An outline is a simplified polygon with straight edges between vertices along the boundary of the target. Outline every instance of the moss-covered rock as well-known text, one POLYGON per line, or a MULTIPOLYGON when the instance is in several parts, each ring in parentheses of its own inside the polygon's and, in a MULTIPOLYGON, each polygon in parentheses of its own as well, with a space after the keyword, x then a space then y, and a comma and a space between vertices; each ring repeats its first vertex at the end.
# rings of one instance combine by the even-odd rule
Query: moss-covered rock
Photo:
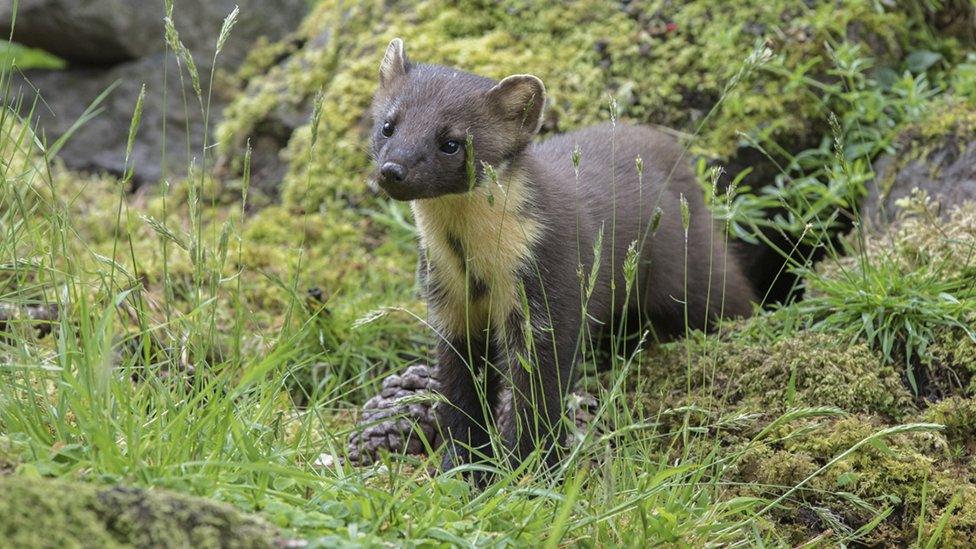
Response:
POLYGON ((973 251, 976 240, 976 202, 968 202, 946 208, 940 217, 938 205, 922 193, 902 202, 903 208, 898 220, 883 231, 858 230, 846 238, 847 255, 839 258, 834 254, 820 263, 814 272, 808 272, 805 282, 809 298, 798 306, 809 314, 808 326, 827 328, 868 342, 890 362, 903 365, 914 391, 922 397, 935 401, 951 394, 971 394, 972 363, 976 341, 976 289, 972 283, 976 268, 973 251))
POLYGON ((775 336, 780 318, 768 314, 724 334, 668 344, 650 353, 648 361, 635 376, 635 397, 642 405, 643 417, 656 417, 664 429, 680 432, 683 422, 708 435, 686 440, 674 450, 684 456, 715 451, 716 443, 730 465, 724 475, 729 484, 728 497, 745 496, 775 500, 790 489, 791 496, 769 510, 769 535, 788 544, 800 544, 819 536, 829 542, 844 542, 883 512, 888 513, 875 529, 857 534, 859 542, 887 546, 914 543, 921 528, 924 540, 936 533, 942 515, 948 513, 939 546, 962 546, 976 534, 976 516, 965 504, 976 501, 976 481, 971 468, 974 457, 974 411, 972 398, 956 396, 922 410, 898 372, 868 346, 835 334, 798 330, 793 335, 775 336), (946 425, 942 433, 927 427, 877 438, 879 432, 910 422, 946 425), (844 415, 823 406, 837 407, 848 413, 844 415))
MULTIPOLYGON (((696 1, 634 0, 616 3, 582 0, 564 3, 416 0, 349 2, 327 0, 320 2, 296 33, 284 41, 258 46, 234 79, 240 89, 216 131, 224 177, 241 172, 246 145, 253 147, 251 161, 252 185, 279 196, 287 211, 323 215, 331 225, 359 227, 363 212, 383 208, 367 189, 369 105, 376 86, 378 62, 390 38, 404 37, 409 57, 420 62, 443 63, 498 79, 512 73, 535 73, 546 82, 549 102, 543 133, 558 133, 609 119, 609 97, 615 97, 618 115, 629 121, 664 125, 678 130, 694 154, 722 162, 732 175, 750 169, 745 183, 755 188, 770 183, 790 154, 819 145, 829 133, 828 112, 842 113, 853 106, 841 100, 825 101, 819 82, 834 82, 832 49, 839 44, 854 46, 869 63, 902 71, 904 57, 914 49, 933 50, 949 63, 961 58, 959 39, 934 31, 927 10, 907 1, 880 5, 872 0, 815 1, 799 4, 790 0, 713 3, 696 1), (320 104, 314 139, 310 118, 320 104)), ((748 270, 759 285, 771 281, 780 269, 777 255, 767 252, 750 255, 748 270)), ((358 258, 371 259, 371 241, 355 231, 342 243, 358 258)), ((784 298, 792 281, 784 273, 771 299, 784 298)))
POLYGON ((899 4, 882 9, 868 0, 820 1, 799 5, 791 1, 723 3, 651 0, 608 3, 589 0, 552 4, 511 0, 503 2, 403 0, 395 3, 322 1, 294 38, 258 50, 242 71, 243 92, 228 109, 217 135, 226 156, 241 157, 246 139, 262 144, 266 136, 286 147, 281 156, 288 166, 282 190, 287 205, 313 211, 323 205, 340 209, 362 192, 367 160, 364 150, 368 106, 376 84, 376 68, 386 44, 394 35, 404 37, 409 54, 418 61, 447 64, 497 78, 513 73, 534 72, 546 82, 551 101, 546 130, 567 130, 607 119, 609 95, 616 97, 621 116, 638 121, 661 124, 696 134, 694 150, 727 160, 750 140, 790 149, 818 143, 825 127, 826 105, 801 81, 822 76, 828 59, 827 45, 841 39, 860 44, 885 62, 897 61, 910 45, 945 49, 947 58, 956 56, 952 38, 934 40, 918 7, 899 4), (312 100, 321 90, 322 110, 314 152, 308 121, 312 100), (769 56, 754 53, 768 47, 769 56))
POLYGON ((822 534, 828 539, 841 540, 866 524, 882 512, 890 512, 882 523, 858 541, 877 546, 905 546, 916 541, 920 530, 924 541, 933 536, 942 514, 950 513, 937 546, 964 547, 976 532, 976 517, 966 505, 976 501, 976 486, 972 475, 952 461, 949 446, 942 434, 927 432, 902 433, 884 438, 873 444, 864 444, 852 453, 848 451, 863 440, 872 438, 888 425, 874 416, 860 414, 837 420, 813 422, 793 426, 790 436, 747 444, 732 473, 737 483, 737 493, 774 498, 788 488, 800 485, 792 497, 793 503, 772 513, 782 532, 792 533, 794 544, 822 534), (820 471, 835 458, 839 458, 829 467, 820 471))
POLYGON ((976 465, 976 399, 957 396, 953 396, 928 406, 921 415, 922 421, 941 424, 947 428, 945 434, 954 451, 970 466, 976 465))
POLYGON ((930 392, 937 398, 954 395, 976 398, 976 343, 970 335, 959 329, 948 329, 940 331, 930 348, 928 359, 924 365, 926 379, 931 388, 930 392))
POLYGON ((962 291, 956 296, 927 296, 940 284, 962 281, 952 288, 971 289, 973 248, 976 237, 976 204, 963 204, 949 210, 944 220, 927 209, 925 201, 915 201, 885 233, 865 232, 851 256, 824 264, 811 277, 812 299, 723 328, 719 334, 698 335, 653 349, 631 383, 644 417, 656 417, 665 430, 679 432, 688 424, 707 436, 683 438, 673 451, 685 457, 719 450, 731 466, 724 473, 730 497, 745 496, 776 500, 789 490, 790 495, 768 510, 770 535, 788 544, 801 544, 817 537, 836 543, 858 542, 882 546, 900 546, 937 539, 936 546, 965 547, 976 535, 976 476, 972 465, 976 464, 976 342, 966 328, 973 325, 972 307, 928 313, 928 298, 971 304, 974 295, 962 291), (911 314, 912 329, 930 339, 916 375, 920 389, 918 396, 910 388, 902 362, 890 360, 879 344, 870 345, 860 328, 862 317, 805 305, 837 290, 836 281, 850 280, 851 302, 835 299, 836 307, 855 309, 858 292, 871 293, 864 276, 891 287, 886 305, 911 314), (878 516, 876 527, 861 531, 878 516), (850 319, 851 327, 840 324, 837 319, 850 319), (827 323, 823 315, 838 315, 827 323))
POLYGON ((654 404, 674 408, 693 403, 707 409, 778 414, 792 408, 806 406, 835 406, 846 411, 879 414, 889 418, 902 418, 914 411, 913 399, 896 371, 863 343, 852 342, 831 334, 800 332, 776 341, 765 341, 738 334, 730 334, 722 338, 697 336, 695 340, 667 345, 651 352, 647 365, 640 373, 646 376, 644 387, 654 404), (664 401, 652 398, 663 393, 664 401))
POLYGON ((202 499, 160 491, 121 487, 102 487, 74 482, 6 476, 0 479, 0 546, 9 547, 230 547, 250 548, 273 547, 277 545, 277 531, 262 520, 242 514, 229 506, 202 499))

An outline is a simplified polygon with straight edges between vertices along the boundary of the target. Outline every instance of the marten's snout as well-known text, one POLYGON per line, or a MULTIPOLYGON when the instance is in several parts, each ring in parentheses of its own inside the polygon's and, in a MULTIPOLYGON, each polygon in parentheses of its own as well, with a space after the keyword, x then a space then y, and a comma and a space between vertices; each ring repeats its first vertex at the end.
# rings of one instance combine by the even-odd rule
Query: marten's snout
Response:
POLYGON ((411 188, 406 182, 408 171, 407 167, 398 162, 388 161, 380 165, 378 182, 388 195, 396 200, 411 200, 415 198, 416 190, 411 188))
POLYGON ((407 172, 406 168, 401 164, 394 162, 386 162, 381 166, 380 173, 384 182, 389 183, 401 183, 406 178, 407 172))

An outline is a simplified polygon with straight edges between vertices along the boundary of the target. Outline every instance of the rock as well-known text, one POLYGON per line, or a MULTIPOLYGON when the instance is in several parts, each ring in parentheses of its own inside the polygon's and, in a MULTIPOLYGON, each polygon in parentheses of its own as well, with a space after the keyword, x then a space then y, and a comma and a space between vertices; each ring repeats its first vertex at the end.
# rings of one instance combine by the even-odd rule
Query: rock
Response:
MULTIPOLYGON (((802 69, 809 78, 826 79, 830 53, 825 47, 832 37, 848 35, 882 66, 898 62, 909 44, 917 50, 919 40, 906 29, 922 25, 923 10, 895 3, 878 11, 859 1, 855 9, 831 10, 823 0, 808 6, 757 2, 719 3, 705 8, 693 2, 619 2, 517 3, 502 9, 470 10, 465 4, 447 3, 437 9, 438 17, 415 17, 426 4, 412 0, 390 0, 379 5, 319 2, 299 31, 284 42, 260 48, 254 64, 240 79, 241 89, 221 129, 224 163, 232 170, 239 170, 244 141, 250 140, 253 146, 252 181, 284 176, 282 200, 291 207, 316 210, 325 202, 345 200, 345 194, 360 195, 368 163, 369 100, 376 88, 376 68, 389 39, 396 35, 406 40, 408 56, 417 61, 442 63, 495 78, 518 72, 533 72, 545 81, 549 98, 545 130, 564 131, 607 120, 606 96, 618 98, 621 117, 632 122, 656 124, 697 135, 694 149, 728 166, 731 177, 746 167, 752 169, 744 183, 754 187, 772 183, 782 159, 768 158, 769 146, 760 151, 749 142, 773 143, 792 154, 818 145, 829 129, 819 97, 790 82, 789 75, 817 57, 816 70, 802 69), (739 88, 749 100, 720 101, 754 52, 758 39, 777 53, 764 61, 777 69, 750 72, 739 88), (325 96, 315 155, 308 155, 311 105, 320 91, 325 96), (306 193, 308 174, 318 183, 306 193)), ((935 6, 935 12, 950 11, 950 6, 935 6)))
POLYGON ((963 104, 957 105, 949 101, 920 122, 907 128, 897 140, 895 152, 879 159, 875 164, 876 178, 868 185, 868 194, 862 206, 862 215, 870 225, 877 227, 887 226, 896 216, 900 209, 899 200, 911 197, 914 189, 924 192, 936 205, 943 218, 947 215, 951 206, 970 200, 976 201, 976 113, 963 104))
MULTIPOLYGON (((919 10, 895 3, 877 12, 859 0, 856 9, 833 10, 826 1, 811 2, 811 6, 754 2, 713 3, 706 8, 695 2, 571 2, 564 4, 519 2, 502 9, 470 10, 465 4, 447 3, 437 9, 438 17, 415 17, 417 1, 403 0, 368 6, 354 3, 319 3, 300 30, 285 43, 268 45, 253 60, 262 60, 240 75, 240 92, 228 108, 220 129, 220 164, 231 173, 240 173, 245 142, 254 146, 251 164, 252 186, 280 185, 282 202, 293 211, 353 211, 372 200, 364 181, 370 169, 368 151, 370 99, 376 88, 376 68, 390 38, 396 35, 406 40, 408 56, 417 61, 442 63, 496 78, 514 73, 533 72, 545 81, 549 99, 545 132, 572 130, 607 119, 606 97, 613 95, 619 102, 621 120, 667 126, 694 137, 689 157, 699 154, 725 166, 731 178, 751 169, 742 184, 757 189, 772 182, 787 158, 819 144, 830 131, 820 98, 786 76, 802 70, 808 77, 829 82, 830 53, 824 46, 847 32, 880 67, 899 62, 907 47, 919 49, 918 37, 904 30, 921 26, 919 10), (324 98, 313 152, 309 113, 319 92, 324 98), (745 59, 760 59, 770 70, 752 70, 740 81, 745 59), (766 43, 775 56, 754 55, 757 43, 766 43), (727 94, 726 86, 735 80, 740 85, 727 94), (790 153, 768 157, 771 149, 790 153)), ((786 299, 796 285, 779 252, 766 244, 743 252, 751 280, 762 290, 777 282, 770 298, 786 299)), ((791 243, 770 238, 776 248, 792 249, 791 243)))
MULTIPOLYGON (((49 144, 67 133, 92 101, 112 85, 116 86, 102 103, 100 113, 77 129, 57 155, 71 169, 120 175, 125 171, 125 153, 129 127, 140 90, 145 83, 146 95, 140 124, 132 152, 133 186, 159 181, 166 169, 169 174, 185 174, 191 158, 195 158, 199 166, 204 132, 204 119, 188 78, 181 83, 174 57, 163 52, 106 69, 85 67, 54 71, 26 71, 24 79, 14 77, 14 92, 24 94, 28 109, 36 87, 43 99, 35 112, 35 118, 49 144), (161 153, 164 139, 166 144, 165 169, 161 153), (187 94, 187 110, 183 108, 182 95, 187 94), (190 158, 187 154, 187 137, 190 144, 190 158)), ((225 103, 219 93, 213 100, 214 118, 218 117, 225 103)), ((209 65, 198 66, 206 87, 209 65)))
MULTIPOLYGON (((350 436, 347 455, 350 462, 357 465, 368 465, 378 460, 381 452, 401 453, 409 455, 425 454, 427 447, 437 448, 441 441, 436 426, 432 406, 436 399, 431 393, 435 388, 429 367, 423 363, 408 367, 402 374, 392 374, 383 380, 381 393, 369 399, 364 406, 357 428, 350 436)), ((580 441, 586 432, 602 433, 604 429, 595 421, 599 403, 594 396, 578 388, 567 399, 567 412, 577 428, 571 435, 573 441, 580 441)), ((507 394, 501 398, 504 403, 509 400, 507 394)))
MULTIPOLYGON (((198 56, 212 57, 214 46, 224 19, 231 13, 236 5, 240 10, 230 37, 221 51, 222 67, 233 68, 241 64, 258 39, 277 40, 291 33, 298 27, 308 10, 309 1, 303 0, 176 0, 174 11, 175 24, 185 45, 198 56)), ((162 35, 157 35, 157 40, 161 43, 162 35)))
MULTIPOLYGON (((28 46, 45 50, 65 59, 71 64, 96 65, 111 65, 164 51, 165 43, 163 39, 165 10, 163 2, 137 2, 129 0, 20 0, 16 17, 13 40, 28 46)), ((257 37, 277 39, 297 27, 307 9, 306 0, 180 0, 175 3, 173 18, 183 43, 194 53, 211 57, 223 20, 237 5, 241 8, 234 31, 225 46, 223 54, 231 65, 239 65, 257 37)), ((13 20, 13 3, 7 0, 0 3, 0 28, 9 29, 13 20)))
MULTIPOLYGON (((146 87, 146 101, 132 156, 134 186, 157 182, 165 173, 178 177, 185 174, 192 159, 200 166, 205 127, 212 128, 219 122, 227 100, 218 84, 211 99, 208 126, 187 73, 181 81, 175 57, 165 52, 162 2, 157 10, 135 9, 141 14, 130 21, 115 15, 133 8, 110 9, 117 3, 129 6, 139 3, 110 1, 29 0, 18 13, 16 39, 64 56, 71 62, 66 70, 27 70, 23 77, 15 76, 12 97, 23 96, 22 114, 30 112, 37 91, 43 99, 34 110, 38 125, 49 144, 66 134, 92 101, 113 84, 117 84, 102 104, 100 113, 80 127, 58 154, 68 168, 121 175, 124 171, 125 149, 136 100, 143 83, 146 87), (61 29, 63 24, 64 33, 35 31, 34 27, 61 29), (49 18, 49 12, 71 16, 49 18), (161 157, 165 140, 166 158, 161 157), (45 16, 37 15, 42 6, 45 16), (187 155, 187 137, 191 148, 187 155)), ((206 103, 214 46, 224 18, 240 3, 240 15, 218 59, 218 69, 234 71, 259 37, 278 39, 298 26, 307 8, 305 0, 277 0, 272 7, 254 0, 221 0, 213 2, 195 1, 178 2, 174 16, 181 40, 192 51, 206 103)), ((0 20, 9 15, 0 6, 0 20)))
POLYGON ((119 486, 107 487, 50 479, 36 479, 2 475, 0 484, 0 547, 242 547, 253 548, 274 547, 282 545, 277 529, 260 519, 240 512, 226 504, 164 491, 119 486))
POLYGON ((4 332, 10 331, 11 324, 20 323, 35 329, 38 336, 43 337, 51 332, 59 316, 59 306, 55 303, 21 306, 0 302, 0 342, 8 335, 4 332))
MULTIPOLYGON (((81 0, 21 0, 18 7, 13 37, 14 41, 58 55, 71 63, 92 64, 111 64, 133 59, 163 49, 159 39, 163 32, 162 2, 158 2, 153 9, 146 9, 145 3, 125 0, 102 0, 93 2, 81 0)), ((0 28, 9 29, 13 20, 13 1, 0 2, 0 28)))

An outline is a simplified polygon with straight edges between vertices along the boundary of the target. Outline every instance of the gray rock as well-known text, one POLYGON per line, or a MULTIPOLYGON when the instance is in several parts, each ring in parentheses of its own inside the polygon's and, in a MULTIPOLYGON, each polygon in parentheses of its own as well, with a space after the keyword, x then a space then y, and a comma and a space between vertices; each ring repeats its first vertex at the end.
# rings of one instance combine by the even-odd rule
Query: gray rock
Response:
MULTIPOLYGON (((72 63, 91 64, 111 64, 134 59, 161 50, 163 46, 160 42, 163 30, 163 2, 148 0, 103 0, 97 1, 71 0, 20 0, 13 37, 15 41, 31 47, 39 48, 59 56, 72 63)), ((13 20, 13 0, 0 0, 0 28, 9 29, 13 20)))
POLYGON ((20 306, 8 303, 0 302, 0 341, 6 340, 12 324, 19 323, 34 328, 38 336, 42 337, 52 332, 54 325, 58 321, 60 308, 56 303, 50 303, 20 306))
MULTIPOLYGON (((42 47, 78 62, 123 62, 108 66, 71 65, 65 70, 30 70, 14 78, 14 98, 18 90, 23 95, 22 114, 27 114, 38 92, 41 98, 35 110, 37 126, 49 144, 66 134, 91 102, 114 83, 119 82, 102 105, 100 113, 78 129, 58 155, 68 168, 119 175, 124 172, 125 150, 129 127, 140 88, 145 84, 147 92, 141 122, 133 150, 134 186, 158 182, 163 175, 182 176, 192 160, 201 166, 205 119, 186 72, 182 83, 174 56, 166 54, 162 26, 162 2, 136 1, 29 0, 21 4, 15 37, 22 42, 42 47), (75 45, 69 38, 44 38, 44 32, 33 32, 34 26, 54 25, 64 18, 65 37, 81 36, 75 45), (140 13, 124 25, 110 7, 118 2, 125 5, 118 13, 131 9, 140 13), (58 14, 48 23, 39 14, 41 9, 58 14), (99 60, 84 52, 89 49, 106 54, 99 60), (158 22, 141 28, 142 17, 158 22), (136 45, 142 39, 153 46, 136 45), (166 144, 166 158, 162 155, 164 140, 166 144), (182 105, 186 94, 187 108, 182 105)), ((224 18, 240 2, 240 14, 217 64, 219 69, 232 70, 244 59, 254 40, 263 35, 274 41, 297 27, 307 9, 306 0, 282 0, 260 3, 256 0, 176 1, 175 19, 182 40, 192 51, 206 96, 214 46, 224 18)), ((208 132, 215 127, 228 100, 218 87, 211 98, 208 132)), ((0 27, 4 16, 9 16, 9 0, 0 0, 0 27)))
MULTIPOLYGON (((273 42, 296 30, 308 11, 310 3, 306 0, 175 0, 174 16, 175 24, 185 45, 197 55, 212 57, 216 40, 224 19, 238 5, 239 11, 235 26, 220 55, 222 67, 236 67, 242 62, 257 40, 262 37, 273 42)), ((155 5, 159 0, 142 0, 155 5)))
MULTIPOLYGON (((126 143, 130 124, 141 87, 145 83, 146 93, 141 121, 132 152, 134 186, 160 180, 166 167, 169 174, 184 174, 191 158, 187 156, 187 137, 190 141, 190 156, 199 157, 202 149, 204 118, 189 80, 185 78, 182 87, 175 58, 163 52, 106 69, 86 68, 71 68, 60 71, 28 71, 21 77, 14 77, 13 91, 24 96, 26 110, 38 92, 41 98, 35 111, 35 120, 40 132, 49 144, 66 134, 93 100, 112 85, 117 85, 105 99, 98 114, 77 129, 59 152, 59 156, 70 169, 121 175, 124 171, 126 143), (182 96, 187 93, 187 110, 183 108, 182 96), (162 152, 164 140, 166 144, 165 166, 162 152)), ((226 103, 218 93, 213 103, 214 120, 226 103)), ((200 67, 209 72, 208 65, 200 67)))
POLYGON ((898 200, 909 197, 916 188, 926 193, 932 200, 940 205, 942 214, 948 212, 950 206, 969 200, 976 200, 976 136, 949 134, 941 138, 938 143, 919 146, 919 138, 905 136, 899 144, 896 153, 881 158, 875 165, 877 176, 868 189, 868 195, 863 204, 862 214, 871 226, 881 227, 891 222, 899 211, 898 200))
MULTIPOLYGON (((13 38, 17 42, 53 53, 73 64, 111 65, 164 51, 164 3, 159 0, 20 0, 18 8, 13 38)), ((240 12, 235 29, 223 50, 230 64, 236 65, 243 59, 254 40, 261 36, 274 40, 295 29, 307 10, 307 1, 300 0, 175 0, 174 5, 174 20, 182 41, 194 53, 210 57, 224 18, 239 4, 240 12)), ((13 0, 0 0, 0 28, 9 29, 13 20, 13 0)))

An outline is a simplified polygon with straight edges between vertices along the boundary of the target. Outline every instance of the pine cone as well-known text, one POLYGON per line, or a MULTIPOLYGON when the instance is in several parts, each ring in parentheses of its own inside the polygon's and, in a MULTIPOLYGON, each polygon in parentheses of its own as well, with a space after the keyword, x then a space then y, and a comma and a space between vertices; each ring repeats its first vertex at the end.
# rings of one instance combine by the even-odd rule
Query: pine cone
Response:
POLYGON ((366 402, 356 430, 350 437, 348 445, 348 460, 354 464, 367 465, 377 460, 381 450, 411 454, 423 454, 426 449, 425 441, 433 448, 439 444, 439 436, 436 429, 430 400, 432 396, 430 391, 432 382, 428 365, 418 364, 409 367, 401 374, 390 375, 383 381, 381 392, 366 402))
MULTIPOLYGON (((393 374, 384 379, 380 393, 369 399, 364 406, 357 428, 350 437, 348 445, 348 461, 358 465, 368 465, 376 461, 382 451, 416 455, 426 453, 427 447, 436 448, 440 443, 440 436, 436 428, 433 410, 435 383, 428 364, 417 364, 409 367, 401 374, 393 374)), ((571 435, 574 442, 579 441, 586 432, 595 429, 598 434, 604 431, 601 426, 594 424, 598 405, 596 398, 579 387, 567 398, 567 412, 577 428, 571 435)), ((510 400, 507 390, 501 399, 503 408, 510 400)))

